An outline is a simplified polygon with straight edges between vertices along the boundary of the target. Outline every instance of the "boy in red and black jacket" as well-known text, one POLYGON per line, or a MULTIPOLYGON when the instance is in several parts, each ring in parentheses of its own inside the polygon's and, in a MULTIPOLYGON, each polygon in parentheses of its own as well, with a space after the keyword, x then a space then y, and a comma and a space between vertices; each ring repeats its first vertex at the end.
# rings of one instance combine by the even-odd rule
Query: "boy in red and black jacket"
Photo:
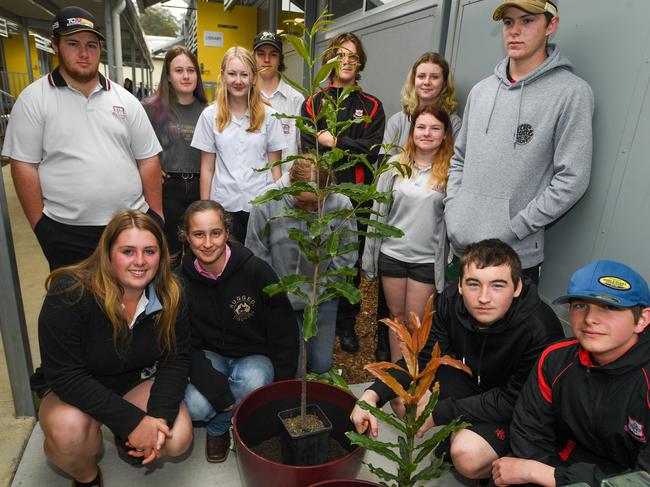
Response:
POLYGON ((650 292, 644 278, 626 265, 614 261, 598 260, 576 271, 569 282, 567 294, 557 299, 554 303, 569 303, 569 316, 575 338, 562 341, 547 348, 542 354, 522 391, 514 412, 511 428, 511 447, 515 458, 505 457, 493 462, 493 476, 496 486, 529 483, 546 486, 562 485, 583 482, 596 487, 606 477, 632 470, 650 470, 650 449, 648 445, 648 429, 650 423, 650 334, 645 331, 650 321, 650 292))
MULTIPOLYGON (((366 154, 370 163, 375 164, 379 151, 379 147, 371 148, 382 143, 385 124, 385 116, 382 104, 377 98, 359 89, 351 94, 343 103, 337 117, 338 122, 368 116, 371 120, 365 123, 353 124, 335 139, 326 129, 326 122, 324 118, 317 122, 319 150, 327 150, 336 147, 358 154, 366 154)), ((305 101, 302 108, 302 115, 306 117, 315 117, 319 114, 326 93, 336 99, 339 93, 348 87, 355 86, 366 63, 366 56, 359 38, 351 33, 342 33, 330 40, 326 53, 323 58, 323 63, 327 63, 335 57, 339 58, 338 66, 331 72, 329 85, 305 101)), ((366 183, 370 181, 371 175, 364 165, 358 165, 336 173, 337 182, 366 183)), ((304 132, 301 136, 301 147, 305 151, 316 147, 316 138, 304 132)), ((347 161, 343 160, 339 164, 343 164, 347 161)))
MULTIPOLYGON (((350 94, 343 102, 337 114, 337 121, 351 120, 366 116, 370 118, 368 122, 352 124, 336 138, 326 129, 326 122, 324 118, 317 122, 317 137, 302 133, 301 138, 301 145, 303 152, 314 149, 318 141, 319 151, 329 150, 335 147, 349 151, 355 154, 364 154, 372 165, 376 165, 379 152, 378 145, 382 143, 385 124, 385 115, 382 104, 377 98, 359 89, 350 94)), ((354 33, 343 33, 336 36, 329 41, 322 63, 327 63, 337 56, 339 61, 330 75, 330 82, 328 86, 306 100, 302 108, 302 116, 313 118, 317 117, 327 94, 336 99, 343 90, 356 85, 367 58, 360 39, 354 33)), ((346 299, 340 299, 339 304, 336 329, 341 341, 341 348, 347 352, 356 352, 358 348, 358 340, 354 329, 354 325, 360 306, 349 304, 346 299)), ((336 180, 340 183, 368 183, 373 179, 370 171, 364 164, 360 163, 353 166, 336 172, 336 180)), ((364 238, 359 236, 359 256, 363 253, 364 238)), ((336 165, 340 166, 346 164, 348 160, 343 158, 336 165)), ((359 231, 365 231, 365 225, 359 225, 359 231)), ((359 273, 354 284, 359 285, 359 273)))

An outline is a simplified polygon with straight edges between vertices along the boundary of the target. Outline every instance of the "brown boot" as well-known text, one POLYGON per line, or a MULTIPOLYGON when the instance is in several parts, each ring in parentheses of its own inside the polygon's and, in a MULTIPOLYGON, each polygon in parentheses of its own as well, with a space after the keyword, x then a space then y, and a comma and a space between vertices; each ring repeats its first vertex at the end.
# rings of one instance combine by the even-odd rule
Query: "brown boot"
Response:
POLYGON ((206 433, 206 447, 205 452, 207 461, 211 463, 220 463, 226 460, 229 451, 230 443, 230 434, 228 430, 224 433, 217 436, 213 436, 206 433))

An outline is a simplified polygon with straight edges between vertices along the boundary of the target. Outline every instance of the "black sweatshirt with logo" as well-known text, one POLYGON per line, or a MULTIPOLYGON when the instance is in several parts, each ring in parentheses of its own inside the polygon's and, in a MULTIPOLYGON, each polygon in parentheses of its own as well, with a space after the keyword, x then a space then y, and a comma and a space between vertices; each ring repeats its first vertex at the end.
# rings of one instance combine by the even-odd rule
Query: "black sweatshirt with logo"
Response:
POLYGON ((297 321, 286 293, 280 293, 271 298, 262 290, 266 285, 278 282, 278 277, 271 267, 238 242, 227 242, 231 250, 231 256, 220 277, 215 280, 201 275, 194 266, 195 256, 188 250, 177 273, 183 281, 189 306, 190 321, 192 332, 192 360, 190 381, 218 411, 235 402, 226 377, 212 367, 211 362, 204 355, 203 350, 208 350, 230 358, 239 358, 259 354, 269 357, 274 367, 274 380, 284 380, 296 376, 299 341, 297 321))
POLYGON ((650 335, 647 331, 640 335, 638 342, 620 358, 602 367, 593 362, 589 353, 573 338, 549 346, 541 355, 522 391, 514 411, 511 429, 511 446, 515 456, 539 461, 555 468, 555 477, 557 486, 582 482, 597 487, 603 478, 630 470, 650 471, 650 451, 648 440, 650 420, 650 335))
POLYGON ((156 322, 162 308, 151 284, 146 291, 149 303, 119 347, 121 353, 117 352, 113 343, 111 323, 93 294, 86 291, 79 299, 79 292, 64 292, 73 282, 71 278, 59 278, 53 285, 44 301, 39 318, 39 340, 42 363, 39 373, 43 374, 47 386, 65 402, 74 406, 106 426, 119 437, 126 438, 146 415, 164 419, 172 426, 185 392, 190 363, 190 332, 185 306, 181 303, 175 329, 176 339, 176 353, 168 355, 161 353, 157 340, 156 322), (155 378, 145 412, 122 397, 128 390, 155 373, 155 378))
MULTIPOLYGON (((505 316, 489 327, 480 327, 465 306, 456 283, 450 285, 438 296, 429 339, 419 356, 419 366, 422 371, 430 359, 434 344, 439 343, 442 355, 449 355, 466 363, 473 372, 472 379, 481 393, 463 398, 448 397, 439 401, 433 413, 434 424, 446 424, 460 415, 463 420, 476 423, 509 422, 520 391, 537 359, 546 346, 564 337, 562 326, 552 309, 539 298, 536 286, 525 279, 520 297, 514 299, 505 316)), ((383 382, 377 381, 369 388, 378 393, 382 403, 393 398, 395 394, 383 382)), ((408 378, 401 374, 395 374, 403 385, 409 386, 408 378)), ((405 369, 404 359, 397 362, 405 369)), ((440 383, 442 390, 446 384, 440 383)))

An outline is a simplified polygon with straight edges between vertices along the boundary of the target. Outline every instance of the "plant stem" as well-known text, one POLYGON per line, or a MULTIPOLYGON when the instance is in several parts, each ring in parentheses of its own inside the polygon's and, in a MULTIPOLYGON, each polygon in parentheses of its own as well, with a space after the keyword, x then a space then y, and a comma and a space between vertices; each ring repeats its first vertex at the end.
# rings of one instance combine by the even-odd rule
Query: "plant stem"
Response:
POLYGON ((301 406, 300 404, 301 412, 301 426, 304 431, 306 428, 306 415, 307 393, 307 379, 306 381, 307 374, 307 351, 306 342, 303 338, 301 341, 301 406))

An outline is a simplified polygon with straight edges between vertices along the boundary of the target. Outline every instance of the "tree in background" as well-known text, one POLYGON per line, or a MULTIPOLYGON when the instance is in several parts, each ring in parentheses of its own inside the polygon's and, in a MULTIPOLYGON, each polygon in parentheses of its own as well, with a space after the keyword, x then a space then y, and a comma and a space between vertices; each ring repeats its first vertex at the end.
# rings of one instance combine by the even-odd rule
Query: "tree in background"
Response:
POLYGON ((179 30, 178 20, 168 11, 158 6, 154 6, 146 9, 139 17, 141 23, 145 34, 150 35, 173 37, 177 37, 179 30))

